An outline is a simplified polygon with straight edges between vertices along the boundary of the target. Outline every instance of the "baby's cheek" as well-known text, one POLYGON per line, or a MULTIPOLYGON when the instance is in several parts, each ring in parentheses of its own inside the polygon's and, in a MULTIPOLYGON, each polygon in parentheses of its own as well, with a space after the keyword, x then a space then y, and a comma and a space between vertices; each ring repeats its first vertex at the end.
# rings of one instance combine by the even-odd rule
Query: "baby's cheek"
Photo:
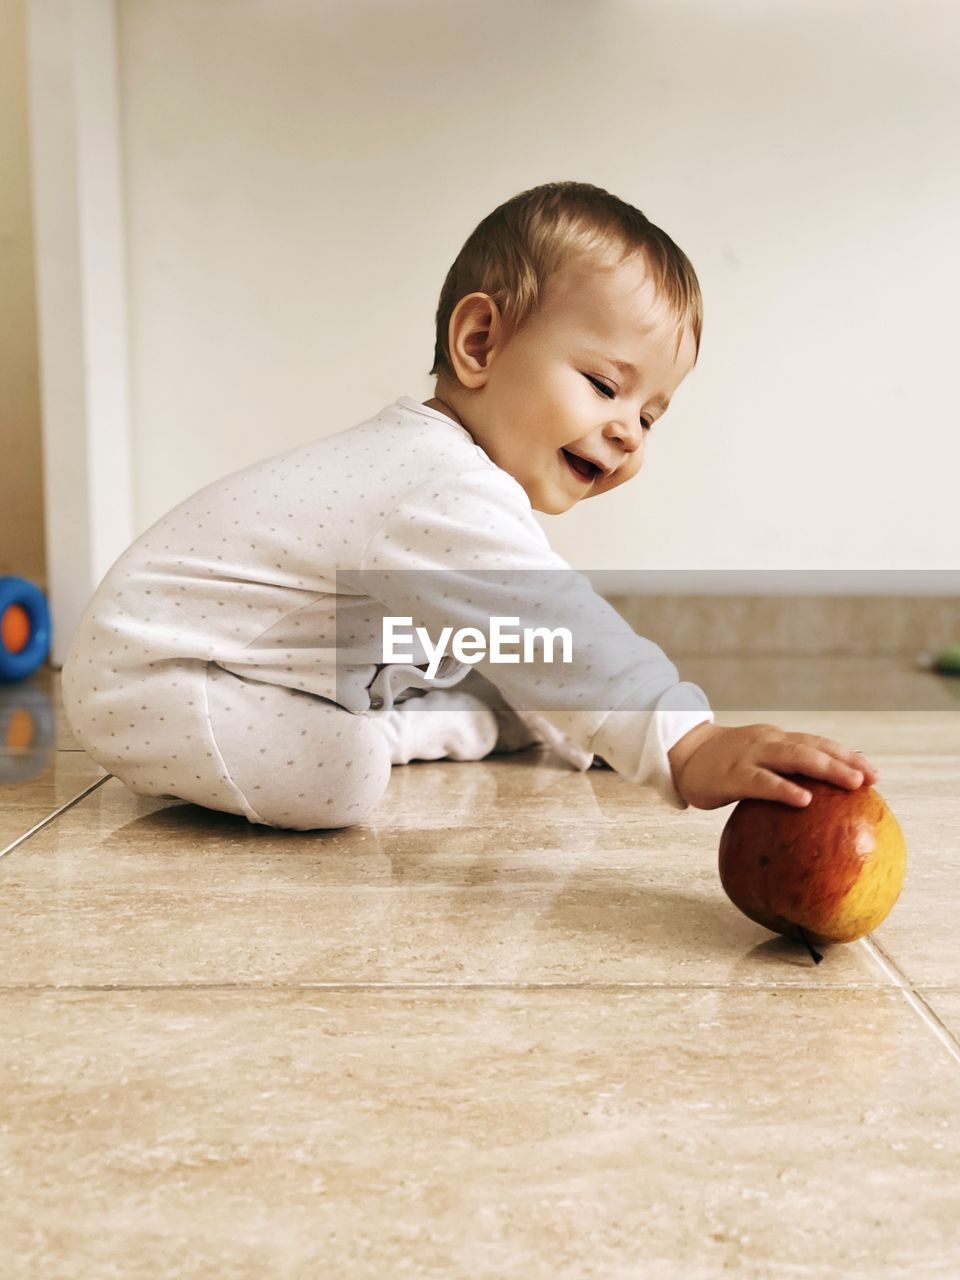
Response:
POLYGON ((643 459, 643 446, 641 445, 638 449, 631 457, 628 463, 624 464, 618 470, 614 478, 619 480, 619 483, 623 483, 634 477, 642 469, 643 459))

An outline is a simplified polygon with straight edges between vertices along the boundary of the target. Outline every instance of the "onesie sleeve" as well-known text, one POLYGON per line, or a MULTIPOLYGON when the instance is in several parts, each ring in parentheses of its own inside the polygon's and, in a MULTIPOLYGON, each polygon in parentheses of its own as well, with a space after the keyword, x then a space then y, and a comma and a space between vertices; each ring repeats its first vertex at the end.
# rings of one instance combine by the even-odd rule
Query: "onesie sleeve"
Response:
POLYGON ((435 645, 444 629, 476 628, 486 638, 492 616, 511 620, 505 631, 522 636, 526 627, 552 632, 565 627, 572 641, 566 663, 560 641, 555 642, 556 661, 544 661, 542 645, 535 648, 536 660, 522 662, 523 644, 512 646, 509 661, 493 661, 489 652, 472 664, 501 691, 506 700, 562 754, 588 769, 594 752, 629 781, 652 786, 675 808, 688 808, 673 786, 667 751, 695 725, 714 718, 705 694, 697 685, 680 681, 677 669, 657 645, 637 633, 588 581, 551 548, 520 483, 491 463, 440 481, 430 480, 407 491, 386 516, 363 550, 359 570, 337 570, 337 585, 374 598, 388 616, 412 617, 412 627, 424 627, 435 645), (576 744, 572 754, 562 748, 576 744))

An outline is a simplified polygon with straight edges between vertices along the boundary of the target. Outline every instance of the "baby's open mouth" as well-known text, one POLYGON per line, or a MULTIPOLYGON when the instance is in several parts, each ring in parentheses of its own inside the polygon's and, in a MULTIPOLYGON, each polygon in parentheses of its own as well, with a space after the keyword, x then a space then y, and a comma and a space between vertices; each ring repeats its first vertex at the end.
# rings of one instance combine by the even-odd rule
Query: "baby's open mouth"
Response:
POLYGON ((601 474, 601 470, 592 463, 573 454, 565 449, 560 450, 569 468, 578 479, 589 482, 601 474))

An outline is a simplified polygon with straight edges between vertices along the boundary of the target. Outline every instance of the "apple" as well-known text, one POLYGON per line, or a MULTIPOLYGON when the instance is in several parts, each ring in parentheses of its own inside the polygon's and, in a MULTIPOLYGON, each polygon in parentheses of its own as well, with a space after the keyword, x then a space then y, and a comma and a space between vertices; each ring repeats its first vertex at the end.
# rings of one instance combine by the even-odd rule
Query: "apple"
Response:
POLYGON ((819 780, 794 775, 790 777, 812 793, 812 800, 802 809, 777 801, 750 798, 739 801, 724 826, 719 847, 719 873, 724 892, 746 916, 776 933, 803 941, 817 964, 822 959, 809 943, 851 942, 869 933, 885 919, 899 896, 905 878, 906 848, 901 828, 886 802, 871 785, 853 791, 819 780))

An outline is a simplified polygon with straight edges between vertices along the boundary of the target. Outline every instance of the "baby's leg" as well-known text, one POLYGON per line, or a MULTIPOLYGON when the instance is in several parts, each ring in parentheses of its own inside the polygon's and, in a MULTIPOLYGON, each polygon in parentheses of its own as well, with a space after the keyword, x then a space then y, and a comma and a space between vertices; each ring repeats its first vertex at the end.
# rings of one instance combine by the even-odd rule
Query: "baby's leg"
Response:
POLYGON ((308 829, 349 826, 363 821, 377 805, 387 788, 391 766, 415 760, 478 760, 489 754, 497 744, 499 728, 496 714, 475 695, 455 688, 431 690, 422 696, 409 698, 377 718, 353 714, 334 703, 301 691, 246 680, 210 664, 207 688, 210 722, 221 759, 251 822, 283 828, 308 829))
POLYGON ((253 824, 300 830, 345 827, 365 821, 387 790, 392 765, 419 759, 477 760, 504 746, 494 707, 458 686, 412 697, 378 717, 353 714, 333 702, 302 691, 243 678, 212 663, 186 661, 164 665, 128 688, 96 689, 77 682, 64 685, 64 705, 74 732, 89 754, 137 795, 182 799, 207 808, 246 817, 253 824))
POLYGON ((210 723, 217 752, 250 822, 285 829, 302 830, 351 826, 364 821, 378 805, 388 786, 391 764, 386 743, 369 718, 349 712, 337 704, 306 692, 244 679, 211 663, 208 668, 207 697, 210 723))

